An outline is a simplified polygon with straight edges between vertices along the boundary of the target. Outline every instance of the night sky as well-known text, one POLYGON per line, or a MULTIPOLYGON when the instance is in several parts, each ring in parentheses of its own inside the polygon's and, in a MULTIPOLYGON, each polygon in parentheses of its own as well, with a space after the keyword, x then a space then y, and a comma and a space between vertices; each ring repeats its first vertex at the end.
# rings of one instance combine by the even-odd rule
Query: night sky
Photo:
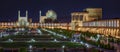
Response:
POLYGON ((66 22, 70 22, 71 17, 70 13, 71 15, 71 12, 79 11, 83 11, 83 9, 88 8, 93 8, 91 7, 96 8, 96 7, 99 8, 103 8, 103 19, 118 18, 120 18, 120 0, 0 0, 0 21, 17 21, 18 11, 19 10, 20 10, 22 14, 21 15, 21 16, 25 16, 25 10, 28 10, 29 15, 30 16, 28 17, 33 19, 33 22, 38 22, 39 20, 39 12, 41 9, 43 17, 47 11, 48 10, 54 10, 57 14, 58 17, 57 17, 59 21, 66 22))

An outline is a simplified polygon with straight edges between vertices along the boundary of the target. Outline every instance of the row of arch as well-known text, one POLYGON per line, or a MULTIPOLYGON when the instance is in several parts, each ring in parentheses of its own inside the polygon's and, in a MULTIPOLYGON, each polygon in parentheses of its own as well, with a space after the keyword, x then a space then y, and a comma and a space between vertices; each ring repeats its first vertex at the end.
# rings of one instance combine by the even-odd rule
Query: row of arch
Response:
POLYGON ((119 33, 120 35, 119 31, 120 31, 118 28, 80 28, 77 30, 81 31, 85 31, 83 32, 88 31, 89 32, 102 34, 108 36, 109 35, 115 37, 119 37, 120 36, 119 33))

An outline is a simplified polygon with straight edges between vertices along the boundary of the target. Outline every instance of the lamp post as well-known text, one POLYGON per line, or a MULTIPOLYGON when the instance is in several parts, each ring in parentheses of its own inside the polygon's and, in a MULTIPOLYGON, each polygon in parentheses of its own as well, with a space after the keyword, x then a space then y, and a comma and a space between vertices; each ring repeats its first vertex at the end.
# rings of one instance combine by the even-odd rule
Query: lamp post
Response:
POLYGON ((64 48, 65 48, 64 44, 62 47, 62 52, 65 52, 64 48))
POLYGON ((32 45, 29 45, 29 51, 32 52, 32 45))

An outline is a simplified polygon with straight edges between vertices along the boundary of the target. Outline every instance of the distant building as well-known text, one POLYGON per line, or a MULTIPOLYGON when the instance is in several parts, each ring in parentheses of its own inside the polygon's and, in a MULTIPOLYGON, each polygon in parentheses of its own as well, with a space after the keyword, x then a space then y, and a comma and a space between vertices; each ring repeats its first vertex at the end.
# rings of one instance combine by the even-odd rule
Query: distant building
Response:
POLYGON ((40 19, 40 23, 45 23, 45 19, 47 19, 47 17, 45 16, 41 16, 40 19))
POLYGON ((120 30, 120 19, 115 19, 101 20, 102 18, 102 8, 89 8, 85 9, 85 12, 72 12, 71 15, 72 19, 71 20, 71 30, 80 31, 87 32, 88 31, 89 32, 102 34, 108 36, 110 35, 111 36, 118 38, 120 38, 120 32, 119 34, 120 30))
POLYGON ((31 23, 32 23, 32 18, 30 18, 28 22, 31 23))
POLYGON ((89 19, 90 18, 93 20, 97 20, 102 19, 102 8, 87 8, 84 10, 88 12, 89 19))
POLYGON ((72 12, 71 14, 72 18, 71 21, 72 29, 75 30, 76 29, 77 31, 78 27, 79 26, 83 26, 83 22, 88 21, 98 20, 102 18, 102 9, 100 8, 88 8, 83 12, 72 12))
POLYGON ((72 18, 71 21, 71 25, 73 30, 77 28, 78 26, 82 26, 82 24, 85 20, 86 22, 88 18, 88 13, 86 12, 74 12, 72 13, 71 14, 72 18))
POLYGON ((20 26, 18 27, 23 26, 24 27, 29 25, 28 18, 28 11, 26 11, 26 16, 25 17, 21 17, 20 15, 20 11, 18 11, 18 21, 17 26, 20 26))

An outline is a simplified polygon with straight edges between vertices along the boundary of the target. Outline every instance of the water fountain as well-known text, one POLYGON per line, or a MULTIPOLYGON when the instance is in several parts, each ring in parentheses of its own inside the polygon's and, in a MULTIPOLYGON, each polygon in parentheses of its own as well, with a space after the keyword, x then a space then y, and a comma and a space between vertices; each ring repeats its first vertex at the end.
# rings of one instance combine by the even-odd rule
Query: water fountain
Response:
POLYGON ((52 40, 55 42, 60 42, 56 39, 52 40))
POLYGON ((12 39, 8 39, 7 42, 13 42, 13 40, 12 39))
POLYGON ((27 42, 36 42, 36 40, 32 39, 29 41, 27 42))
POLYGON ((90 46, 90 44, 89 46, 86 42, 85 44, 88 49, 90 46))
POLYGON ((56 38, 55 40, 54 38, 54 42, 57 42, 56 38))
POLYGON ((62 38, 66 39, 68 37, 65 36, 62 38))
POLYGON ((42 34, 42 33, 40 29, 37 29, 37 31, 41 36, 42 34))
POLYGON ((84 44, 82 41, 79 43, 84 44))

